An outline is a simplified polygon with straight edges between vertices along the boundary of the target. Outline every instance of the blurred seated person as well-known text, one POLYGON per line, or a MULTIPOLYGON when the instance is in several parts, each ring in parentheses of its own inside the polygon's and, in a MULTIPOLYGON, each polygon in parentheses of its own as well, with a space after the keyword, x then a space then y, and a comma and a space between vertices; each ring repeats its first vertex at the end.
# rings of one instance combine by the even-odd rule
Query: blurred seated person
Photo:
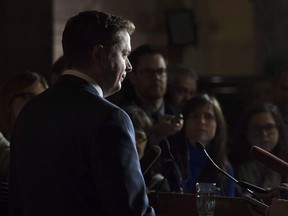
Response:
POLYGON ((67 62, 62 54, 55 62, 54 62, 51 68, 46 77, 49 85, 53 85, 59 78, 67 68, 67 62))
POLYGON ((184 66, 179 64, 180 65, 174 65, 169 68, 168 79, 168 87, 166 95, 167 100, 173 104, 178 111, 178 112, 182 112, 182 110, 185 104, 196 94, 197 90, 197 83, 198 77, 195 71, 192 70, 184 66))
POLYGON ((152 128, 152 121, 144 111, 143 109, 135 105, 128 105, 121 108, 128 114, 131 120, 134 127, 135 133, 136 142, 136 146, 140 161, 142 159, 147 149, 151 148, 151 143, 149 142, 149 138, 152 128))
MULTIPOLYGON (((283 160, 288 161, 287 144, 287 140, 284 123, 280 113, 276 105, 266 102, 258 102, 248 107, 240 117, 235 133, 233 152, 231 157, 235 170, 238 181, 245 181, 263 188, 269 188, 277 186, 284 182, 287 182, 287 177, 282 175, 250 157, 249 154, 252 146, 257 146, 269 152, 283 160)), ((241 189, 238 193, 242 193, 241 189)))
POLYGON ((0 94, 0 130, 3 134, 6 139, 10 141, 11 131, 15 120, 22 109, 30 99, 39 94, 49 87, 45 78, 41 75, 35 72, 27 71, 28 72, 21 73, 14 76, 7 80, 4 84, 0 94))
POLYGON ((15 120, 22 109, 25 105, 31 98, 45 90, 48 86, 45 78, 41 75, 34 72, 26 72, 19 74, 12 77, 5 82, 1 90, 0 97, 0 130, 4 134, 0 133, 0 215, 8 215, 8 181, 9 173, 10 151, 10 146, 9 142, 12 128, 15 120))
MULTIPOLYGON (((123 107, 124 111, 128 114, 131 120, 134 127, 135 133, 136 142, 136 146, 140 161, 148 150, 151 148, 150 138, 150 134, 152 129, 153 124, 152 121, 148 116, 143 109, 135 105, 129 105, 123 107)), ((155 169, 149 169, 149 170, 144 176, 145 182, 148 190, 152 190, 165 191, 167 192, 171 190, 170 189, 168 182, 160 172, 155 172, 155 169)))
POLYGON ((183 185, 184 193, 195 193, 195 186, 196 182, 215 182, 220 189, 223 196, 229 196, 233 197, 235 194, 235 186, 233 181, 218 171, 209 160, 203 151, 197 148, 194 144, 198 141, 202 142, 202 143, 210 156, 218 166, 232 176, 234 176, 234 171, 227 157, 227 130, 225 121, 222 110, 217 99, 214 97, 207 94, 197 94, 189 100, 183 108, 184 126, 180 134, 174 137, 178 141, 171 144, 171 151, 180 166, 184 178, 183 185))
POLYGON ((276 104, 280 111, 284 119, 285 124, 287 125, 288 123, 288 63, 280 67, 276 72, 275 78, 273 82, 273 102, 276 104))
POLYGON ((245 106, 249 106, 251 104, 257 102, 255 101, 264 102, 271 102, 273 101, 272 97, 273 87, 273 82, 272 77, 268 76, 266 76, 260 75, 262 76, 258 76, 253 79, 252 79, 250 84, 244 92, 244 97, 245 106))
MULTIPOLYGON (((177 118, 177 111, 174 106, 167 102, 164 97, 167 89, 167 63, 166 56, 161 48, 150 44, 143 44, 131 52, 129 59, 133 68, 132 72, 127 75, 134 89, 134 95, 128 101, 126 100, 124 104, 133 103, 143 108, 148 115, 153 121, 153 135, 151 138, 151 142, 156 145, 159 141, 175 134, 180 131, 183 125, 183 121, 177 118)), ((125 94, 123 98, 125 101, 125 94)))

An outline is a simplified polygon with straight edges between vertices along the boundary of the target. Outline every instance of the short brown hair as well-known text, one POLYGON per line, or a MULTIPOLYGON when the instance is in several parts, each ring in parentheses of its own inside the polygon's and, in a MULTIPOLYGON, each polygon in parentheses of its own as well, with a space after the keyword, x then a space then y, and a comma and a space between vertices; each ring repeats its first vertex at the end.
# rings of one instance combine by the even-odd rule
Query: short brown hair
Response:
POLYGON ((126 30, 130 35, 134 32, 135 28, 134 24, 129 20, 125 19, 115 16, 93 10, 94 11, 88 11, 82 12, 75 16, 70 18, 67 22, 63 34, 62 41, 63 51, 69 67, 74 66, 81 66, 89 60, 89 56, 96 44, 100 44, 104 46, 109 48, 114 45, 118 43, 119 38, 118 36, 119 32, 126 30))

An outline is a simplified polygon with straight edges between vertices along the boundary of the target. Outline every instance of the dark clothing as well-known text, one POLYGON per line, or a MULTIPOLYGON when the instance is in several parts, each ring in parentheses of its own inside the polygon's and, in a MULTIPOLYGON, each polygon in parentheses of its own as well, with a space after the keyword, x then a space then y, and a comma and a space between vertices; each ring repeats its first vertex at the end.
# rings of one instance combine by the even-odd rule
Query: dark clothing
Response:
POLYGON ((129 95, 129 96, 124 98, 120 101, 119 106, 126 106, 132 104, 134 104, 142 108, 148 115, 156 123, 166 114, 175 115, 179 114, 178 113, 176 109, 173 105, 168 102, 164 100, 164 102, 160 108, 160 109, 155 112, 147 105, 142 103, 137 97, 135 92, 134 92, 129 95))
MULTIPOLYGON (((132 94, 127 98, 120 103, 123 106, 131 105, 132 104, 138 106, 143 109, 146 113, 152 120, 154 124, 158 123, 163 116, 168 114, 171 115, 178 115, 178 114, 176 110, 173 105, 170 104, 165 101, 162 105, 157 111, 153 111, 149 105, 145 104, 141 101, 139 100, 134 91, 134 94, 132 94)), ((146 176, 145 180, 147 185, 151 185, 151 178, 155 176, 156 174, 160 173, 163 175, 165 171, 162 165, 167 159, 164 155, 163 153, 163 149, 160 157, 154 165, 150 170, 150 174, 146 176)), ((162 134, 157 133, 153 131, 152 131, 150 135, 150 143, 153 145, 159 145, 163 140, 167 140, 169 144, 175 140, 169 138, 175 136, 169 136, 167 137, 162 134)), ((154 189, 158 190, 159 189, 166 192, 171 189, 171 184, 168 188, 166 183, 162 183, 162 186, 156 186, 154 189)), ((169 177, 165 176, 168 180, 169 183, 169 177)))
MULTIPOLYGON (((206 165, 211 163, 208 158, 203 151, 197 149, 194 145, 187 143, 189 167, 189 176, 187 180, 188 181, 185 181, 183 185, 183 189, 185 193, 196 193, 196 182, 217 182, 219 187, 220 186, 221 191, 221 195, 226 196, 234 197, 235 195, 235 185, 234 181, 227 177, 225 183, 221 186, 217 181, 218 175, 219 175, 218 170, 214 167, 211 168, 214 170, 207 171, 209 170, 205 168, 208 166, 206 165), (203 173, 203 172, 207 172, 208 173, 203 173)), ((231 164, 227 160, 225 170, 230 176, 234 176, 234 171, 231 164)))
POLYGON ((77 215, 81 216, 128 215, 154 215, 153 209, 149 207, 144 180, 140 170, 139 159, 136 151, 134 130, 130 119, 124 111, 101 97, 91 84, 80 78, 69 75, 63 75, 58 82, 43 93, 31 100, 23 110, 15 124, 11 142, 11 160, 9 190, 11 216, 19 215, 32 216, 68 216, 77 215))
MULTIPOLYGON (((235 183, 230 179, 225 176, 217 170, 209 160, 203 151, 198 150, 195 146, 188 142, 185 135, 183 130, 172 138, 174 140, 171 145, 171 153, 173 154, 176 161, 179 166, 181 172, 184 180, 183 183, 183 189, 184 193, 195 193, 195 186, 196 182, 215 182, 217 186, 221 189, 221 195, 226 196, 234 197, 236 188, 235 187, 235 183)), ((234 170, 230 162, 227 160, 225 163, 225 167, 221 167, 232 176, 234 176, 234 170)), ((207 150, 214 161, 212 152, 209 152, 209 146, 207 150)), ((220 164, 217 165, 220 166, 220 164)))

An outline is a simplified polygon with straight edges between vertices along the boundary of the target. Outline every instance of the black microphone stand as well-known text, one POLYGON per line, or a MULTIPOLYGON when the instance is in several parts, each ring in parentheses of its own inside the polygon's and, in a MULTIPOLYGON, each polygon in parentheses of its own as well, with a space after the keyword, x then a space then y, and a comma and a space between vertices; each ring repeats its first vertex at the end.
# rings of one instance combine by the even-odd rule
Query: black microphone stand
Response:
POLYGON ((268 190, 265 189, 249 183, 248 182, 240 181, 239 181, 232 176, 230 175, 218 166, 213 160, 207 152, 203 144, 199 141, 198 140, 195 144, 198 149, 204 152, 212 164, 222 173, 232 180, 243 189, 247 191, 248 192, 253 195, 254 192, 263 193, 268 193, 268 190))

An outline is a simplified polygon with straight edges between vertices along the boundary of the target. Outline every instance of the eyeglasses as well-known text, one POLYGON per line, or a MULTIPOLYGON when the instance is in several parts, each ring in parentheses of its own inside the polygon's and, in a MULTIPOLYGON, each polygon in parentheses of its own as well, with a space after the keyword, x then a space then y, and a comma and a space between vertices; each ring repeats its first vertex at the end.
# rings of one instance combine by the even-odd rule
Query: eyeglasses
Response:
POLYGON ((153 69, 145 68, 144 69, 136 70, 140 73, 147 77, 151 77, 155 75, 162 77, 166 77, 167 73, 167 72, 166 68, 153 69))
POLYGON ((267 124, 262 126, 258 125, 255 125, 247 129, 251 132, 258 135, 262 133, 263 133, 264 130, 267 134, 271 134, 275 132, 278 128, 275 124, 267 124))

